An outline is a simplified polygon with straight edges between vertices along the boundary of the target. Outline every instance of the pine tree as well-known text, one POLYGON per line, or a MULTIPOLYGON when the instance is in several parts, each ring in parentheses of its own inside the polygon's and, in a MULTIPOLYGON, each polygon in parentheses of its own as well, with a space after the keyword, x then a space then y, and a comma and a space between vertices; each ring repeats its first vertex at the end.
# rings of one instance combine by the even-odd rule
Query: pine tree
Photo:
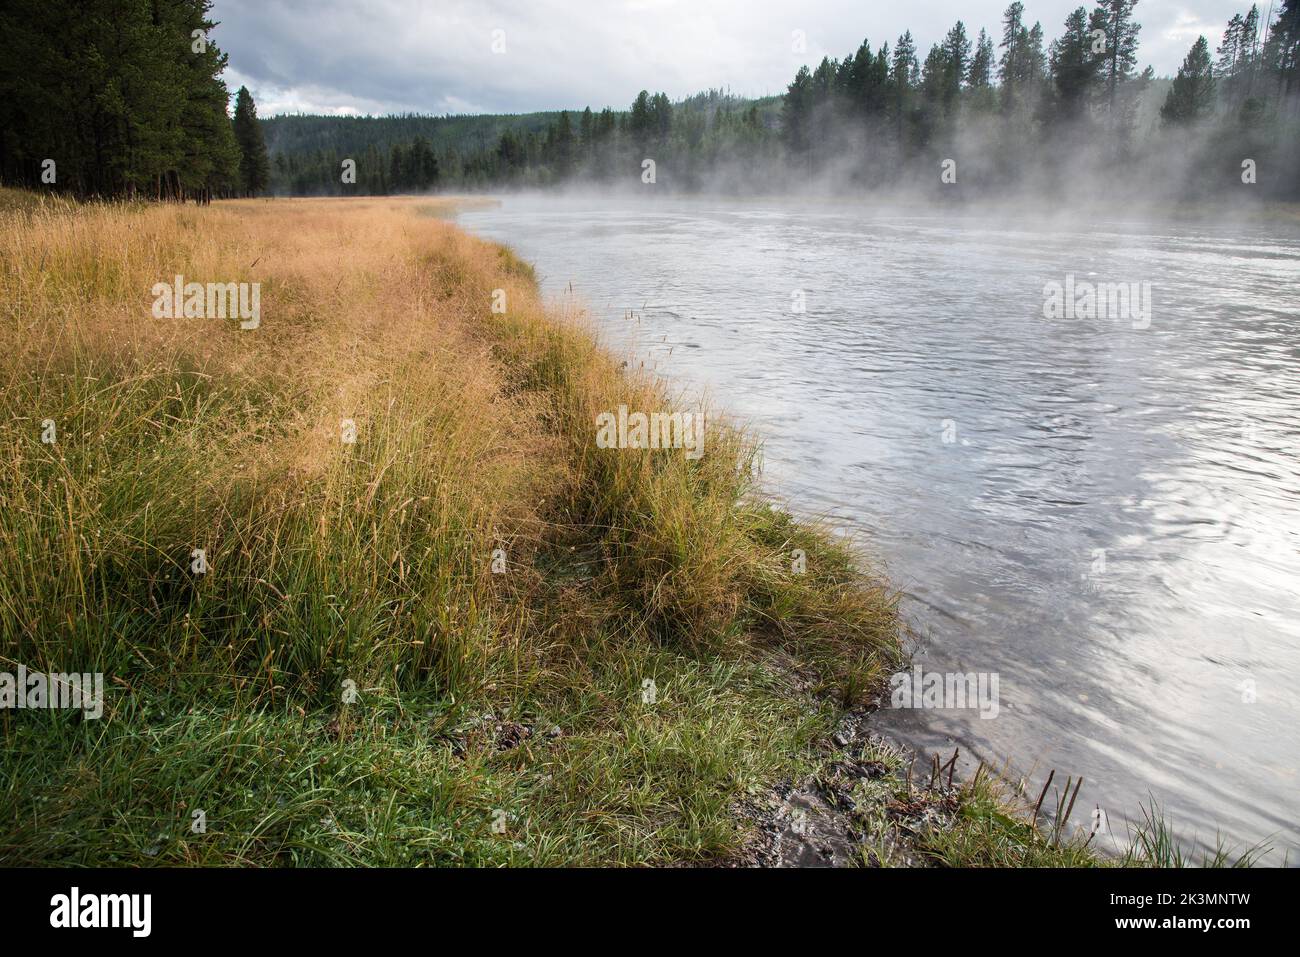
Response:
POLYGON ((1178 72, 1161 112, 1162 121, 1168 125, 1191 125, 1209 115, 1214 105, 1215 81, 1209 43, 1202 35, 1193 45, 1178 72))
POLYGON ((934 110, 942 103, 948 78, 947 61, 943 48, 935 43, 931 48, 922 66, 920 90, 923 100, 929 109, 934 110))
POLYGON ((562 179, 568 176, 571 172, 573 157, 573 134, 568 112, 562 111, 556 123, 551 129, 548 136, 548 150, 552 155, 556 176, 562 179))
POLYGON ((1038 96, 1046 74, 1047 57, 1043 47, 1042 25, 1036 22, 1032 28, 1025 28, 1023 20, 1023 4, 1015 1, 1004 12, 1003 22, 1002 57, 999 64, 999 74, 1002 84, 1002 109, 1008 114, 1024 111, 1029 112, 1038 96))
POLYGON ((672 128, 673 109, 667 94, 660 92, 651 100, 651 128, 661 146, 667 142, 672 128))
MULTIPOLYGON (((834 79, 834 87, 837 99, 842 103, 847 104, 854 103, 857 99, 854 80, 854 72, 858 62, 859 56, 864 50, 861 46, 857 54, 849 54, 838 64, 834 79)), ((869 47, 867 47, 867 56, 870 57, 869 47)), ((868 46, 864 42, 863 47, 868 46)))
POLYGON ((1258 5, 1253 5, 1247 15, 1241 34, 1242 56, 1242 66, 1240 72, 1245 73, 1244 77, 1238 76, 1238 93, 1241 98, 1250 98, 1253 94, 1259 63, 1259 44, 1260 18, 1258 5))
POLYGON ((401 144, 394 144, 389 151, 389 181, 394 191, 401 192, 411 185, 410 166, 406 158, 405 151, 401 144))
POLYGON ((916 47, 910 30, 899 37, 892 59, 891 78, 894 94, 893 112, 896 135, 899 141, 903 139, 905 124, 914 94, 920 79, 920 69, 916 53, 916 47))
POLYGON ((943 92, 943 99, 946 111, 952 112, 957 104, 959 95, 968 78, 971 66, 972 45, 967 35, 965 25, 959 20, 948 33, 943 44, 944 69, 943 92))
POLYGON ((982 113, 990 113, 995 111, 997 103, 997 95, 993 82, 995 63, 995 50, 993 42, 986 30, 981 29, 972 56, 968 77, 968 101, 973 109, 982 113))
POLYGON ((579 125, 579 134, 580 148, 584 161, 590 161, 595 145, 595 116, 588 105, 581 115, 579 125))
POLYGON ((981 28, 975 48, 969 71, 969 86, 974 89, 988 89, 992 84, 994 50, 992 42, 985 29, 981 28))
POLYGON ((1300 0, 1283 0, 1283 7, 1273 32, 1276 36, 1276 65, 1281 93, 1286 100, 1291 100, 1294 95, 1296 109, 1300 112, 1300 0))
POLYGON ((782 109, 782 131, 786 147, 793 156, 798 157, 806 155, 809 148, 809 132, 813 103, 812 76, 807 67, 802 66, 787 89, 782 109))
POLYGON ((1227 108, 1233 111, 1252 95, 1259 53, 1258 49, 1259 15, 1258 6, 1253 6, 1247 15, 1235 15, 1228 23, 1222 42, 1216 51, 1217 57, 1214 70, 1220 92, 1227 108))
POLYGON ((421 191, 428 191, 437 185, 440 174, 440 168, 438 160, 429 141, 424 136, 418 136, 413 140, 408 153, 415 188, 421 191))
POLYGON ((1216 65, 1216 74, 1222 78, 1229 78, 1235 75, 1239 65, 1242 49, 1245 20, 1241 14, 1236 14, 1230 20, 1224 34, 1223 41, 1217 49, 1218 59, 1216 65))
POLYGON ((1080 6, 1066 18, 1064 34, 1052 44, 1050 55, 1051 73, 1060 116, 1066 119, 1076 119, 1081 116, 1099 79, 1103 63, 1102 57, 1093 52, 1094 45, 1091 27, 1086 9, 1080 6))
POLYGON ((1022 58, 1021 37, 1023 30, 1023 4, 1017 0, 1008 6, 1003 15, 1003 36, 999 47, 1003 51, 999 66, 999 78, 1004 86, 1013 84, 1023 75, 1019 63, 1022 58))
POLYGON ((1035 22, 1034 26, 1029 30, 1027 40, 1027 71, 1026 82, 1031 92, 1036 93, 1046 80, 1047 70, 1047 56, 1044 45, 1045 41, 1043 28, 1040 22, 1035 22))
POLYGON ((630 133, 634 141, 639 148, 644 149, 647 144, 652 125, 651 117, 650 96, 647 90, 641 90, 632 106, 628 120, 630 133))
MULTIPOLYGON (((237 94, 233 126, 235 138, 239 146, 241 155, 239 170, 241 192, 246 196, 255 196, 264 191, 269 184, 270 166, 262 129, 258 122, 254 100, 247 88, 241 86, 237 94)), ((367 171, 368 175, 373 175, 373 171, 367 171)))
POLYGON ((1134 10, 1139 0, 1103 0, 1101 7, 1104 15, 1101 21, 1106 37, 1106 52, 1105 85, 1107 106, 1113 115, 1116 111, 1120 86, 1133 76, 1137 60, 1138 36, 1142 27, 1134 19, 1134 10))

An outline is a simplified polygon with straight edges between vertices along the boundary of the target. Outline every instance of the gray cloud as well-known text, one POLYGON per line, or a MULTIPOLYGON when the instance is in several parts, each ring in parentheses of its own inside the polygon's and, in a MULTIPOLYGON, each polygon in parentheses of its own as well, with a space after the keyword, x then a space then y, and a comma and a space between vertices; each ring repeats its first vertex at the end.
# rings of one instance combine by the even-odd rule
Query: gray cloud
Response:
MULTIPOLYGON (((846 55, 867 37, 875 48, 911 28, 922 53, 961 18, 973 37, 982 26, 996 37, 1006 0, 911 0, 907 3, 855 0, 477 0, 217 0, 213 16, 221 22, 213 37, 231 55, 227 78, 232 88, 247 84, 258 102, 261 115, 285 112, 367 113, 412 112, 435 113, 506 112, 627 105, 640 89, 663 90, 674 98, 723 85, 745 95, 780 93, 801 63, 846 55), (796 29, 807 35, 807 53, 794 54, 790 37, 796 29), (503 31, 504 53, 492 52, 496 30, 503 31)), ((1196 36, 1204 32, 1216 46, 1228 19, 1250 5, 1224 0, 1140 0, 1137 17, 1143 24, 1140 63, 1172 75, 1196 36)), ((1026 0, 1026 18, 1041 21, 1050 40, 1079 0, 1026 0)))

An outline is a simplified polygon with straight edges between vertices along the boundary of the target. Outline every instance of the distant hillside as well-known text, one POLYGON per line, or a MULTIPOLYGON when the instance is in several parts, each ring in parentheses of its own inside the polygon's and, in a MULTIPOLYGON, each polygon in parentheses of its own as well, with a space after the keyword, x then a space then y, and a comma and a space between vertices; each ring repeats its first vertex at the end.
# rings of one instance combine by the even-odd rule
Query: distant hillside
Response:
POLYGON ((396 144, 405 144, 418 136, 425 138, 436 152, 443 153, 450 151, 468 152, 494 148, 504 132, 510 131, 516 134, 543 133, 558 117, 559 111, 511 115, 434 116, 411 114, 371 117, 308 115, 283 115, 261 119, 268 148, 273 157, 280 154, 301 155, 321 151, 337 151, 347 154, 360 154, 372 145, 387 153, 396 144))
MULTIPOLYGON (((465 153, 496 148, 503 134, 508 131, 516 135, 543 134, 560 118, 561 110, 519 114, 444 115, 405 114, 382 116, 348 116, 297 114, 280 115, 260 119, 270 154, 303 154, 319 151, 337 150, 349 153, 361 153, 372 144, 386 153, 394 144, 407 143, 417 136, 424 137, 437 153, 455 151, 465 153)), ((767 126, 773 128, 778 125, 783 97, 776 95, 753 99, 735 96, 722 91, 707 91, 687 98, 674 105, 676 109, 688 113, 707 113, 722 105, 737 111, 757 107, 767 126)), ((573 122, 577 126, 583 109, 567 110, 573 122)), ((622 116, 630 111, 613 111, 622 116)))
POLYGON ((664 94, 641 93, 628 110, 565 110, 515 114, 440 116, 413 114, 374 116, 283 115, 260 119, 272 165, 271 191, 280 195, 377 194, 426 191, 433 188, 475 188, 493 185, 546 185, 589 166, 595 146, 618 139, 642 141, 653 134, 660 142, 675 133, 694 148, 706 143, 752 147, 759 141, 776 142, 784 99, 780 95, 748 100, 723 90, 709 90, 672 104, 664 94), (342 163, 349 158, 356 162, 356 182, 349 185, 341 181, 342 163))

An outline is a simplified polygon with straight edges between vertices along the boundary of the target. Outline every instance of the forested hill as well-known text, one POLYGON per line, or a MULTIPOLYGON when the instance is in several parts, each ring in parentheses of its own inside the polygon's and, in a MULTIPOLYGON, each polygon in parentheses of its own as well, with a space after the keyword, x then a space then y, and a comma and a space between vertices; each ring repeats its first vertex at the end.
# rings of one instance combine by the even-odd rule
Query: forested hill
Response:
POLYGON ((271 191, 283 195, 327 195, 348 193, 378 194, 429 190, 435 187, 489 185, 484 175, 479 183, 465 176, 465 157, 488 156, 503 137, 516 136, 525 141, 540 136, 557 121, 554 112, 518 115, 434 116, 411 114, 376 117, 301 115, 281 115, 261 120, 271 158, 271 191), (355 161, 355 183, 343 183, 342 164, 347 158, 355 161))
POLYGON ((746 126, 760 140, 778 135, 783 97, 774 96, 753 100, 712 89, 673 104, 662 94, 642 93, 627 110, 564 110, 519 114, 436 116, 414 114, 371 116, 280 115, 260 120, 272 161, 271 191, 281 194, 302 195, 396 192, 428 188, 469 189, 513 185, 539 186, 613 165, 607 154, 618 144, 626 145, 679 135, 692 147, 721 140, 728 128, 746 126), (341 166, 347 158, 356 161, 356 184, 343 183, 341 166))
POLYGON ((281 154, 300 156, 320 151, 359 156, 372 146, 386 153, 395 145, 408 143, 422 136, 439 153, 454 151, 470 153, 494 148, 507 131, 518 135, 543 134, 558 119, 559 111, 512 115, 435 116, 414 114, 377 116, 278 115, 261 120, 268 148, 273 156, 281 154))

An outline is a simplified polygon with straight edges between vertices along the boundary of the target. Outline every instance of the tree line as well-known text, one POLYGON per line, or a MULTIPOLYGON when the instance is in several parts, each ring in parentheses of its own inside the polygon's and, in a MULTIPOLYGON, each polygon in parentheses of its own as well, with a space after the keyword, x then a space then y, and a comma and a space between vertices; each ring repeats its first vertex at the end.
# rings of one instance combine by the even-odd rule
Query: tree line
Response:
POLYGON ((629 156, 655 149, 662 155, 698 150, 700 167, 753 155, 761 147, 776 157, 769 129, 778 119, 779 97, 750 102, 715 89, 672 104, 666 94, 642 92, 626 112, 611 109, 501 116, 463 117, 393 116, 369 118, 346 117, 282 116, 263 121, 273 156, 272 192, 290 195, 345 195, 451 189, 547 186, 582 176, 612 183, 622 176, 629 156), (356 176, 345 177, 352 163, 356 176))
POLYGON ((221 76, 228 56, 209 40, 211 0, 7 0, 0 9, 0 30, 6 53, 0 60, 0 178, 6 183, 89 196, 208 202, 214 196, 256 195, 269 187, 269 159, 251 95, 240 89, 234 119, 228 114, 230 94, 221 76))
MULTIPOLYGON (((1216 49, 1203 36, 1194 43, 1172 83, 1139 66, 1138 0, 1108 0, 1069 12, 1058 36, 1052 40, 1018 0, 1007 7, 997 30, 972 32, 960 21, 924 53, 910 31, 876 48, 868 40, 844 57, 800 68, 782 96, 750 101, 716 89, 673 104, 665 94, 643 91, 627 109, 477 119, 452 136, 432 118, 382 118, 389 143, 356 159, 367 177, 350 186, 339 182, 343 152, 329 144, 329 118, 280 116, 278 132, 287 135, 298 124, 312 124, 314 150, 296 150, 288 144, 276 155, 273 190, 285 193, 387 192, 416 188, 394 176, 393 144, 405 126, 438 136, 436 188, 540 187, 576 181, 637 186, 645 173, 645 159, 654 160, 656 184, 682 189, 787 190, 809 182, 866 187, 938 181, 939 162, 952 157, 955 182, 993 189, 1032 185, 1066 192, 1075 184, 1094 185, 1116 169, 1188 191, 1217 189, 1238 175, 1245 157, 1265 170, 1259 185, 1273 195, 1300 196, 1300 0, 1282 0, 1270 23, 1257 5, 1232 17, 1216 49)), ((359 119, 348 126, 355 150, 359 119)))
POLYGON ((812 182, 844 187, 934 184, 937 163, 951 164, 953 183, 987 190, 1029 185, 1056 191, 1124 171, 1192 191, 1219 188, 1246 159, 1260 167, 1263 192, 1300 197, 1300 0, 1282 0, 1271 18, 1256 6, 1232 16, 1217 47, 1199 37, 1171 82, 1139 67, 1138 0, 1108 0, 1072 11, 1052 41, 1019 1, 1009 4, 996 31, 972 33, 960 20, 923 55, 910 31, 875 48, 866 40, 846 56, 799 68, 783 95, 751 100, 715 89, 673 103, 665 93, 642 91, 628 109, 477 117, 258 117, 253 97, 241 87, 229 116, 229 92, 221 78, 228 56, 208 39, 212 0, 7 0, 0 13, 7 55, 0 59, 0 177, 6 182, 93 195, 182 200, 241 195, 337 195, 537 187, 577 182, 635 187, 649 181, 671 190, 787 191, 812 182))

